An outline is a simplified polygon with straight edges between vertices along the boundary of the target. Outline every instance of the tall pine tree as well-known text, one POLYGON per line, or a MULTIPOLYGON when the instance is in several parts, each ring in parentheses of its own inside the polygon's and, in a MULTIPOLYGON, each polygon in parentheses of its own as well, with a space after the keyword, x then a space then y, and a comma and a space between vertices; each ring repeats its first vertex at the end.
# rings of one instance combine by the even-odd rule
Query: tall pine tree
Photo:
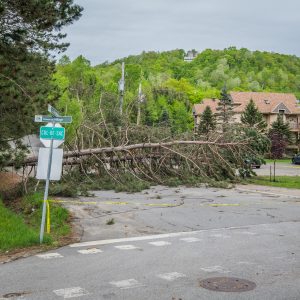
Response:
POLYGON ((253 99, 250 99, 250 101, 246 107, 241 117, 241 122, 244 124, 250 126, 248 127, 253 127, 259 130, 261 130, 265 129, 267 125, 265 121, 264 120, 263 116, 259 111, 254 102, 253 99))
POLYGON ((290 129, 289 124, 284 122, 282 115, 278 115, 277 120, 271 124, 271 128, 269 131, 268 136, 271 141, 271 156, 273 159, 277 159, 282 158, 286 148, 289 143, 292 139, 292 137, 290 129))
POLYGON ((221 96, 216 109, 217 111, 216 115, 218 123, 222 126, 222 131, 226 131, 229 124, 232 120, 233 114, 234 114, 233 109, 233 102, 231 98, 227 92, 226 86, 224 86, 221 92, 221 96))
POLYGON ((292 136, 289 125, 288 123, 284 122, 282 115, 278 115, 277 120, 271 124, 271 127, 270 132, 273 133, 275 132, 280 135, 288 142, 291 142, 292 138, 292 136))
POLYGON ((216 120, 214 115, 210 107, 208 106, 206 106, 206 107, 202 114, 200 118, 200 121, 198 129, 199 134, 203 134, 207 135, 210 132, 216 129, 216 120))

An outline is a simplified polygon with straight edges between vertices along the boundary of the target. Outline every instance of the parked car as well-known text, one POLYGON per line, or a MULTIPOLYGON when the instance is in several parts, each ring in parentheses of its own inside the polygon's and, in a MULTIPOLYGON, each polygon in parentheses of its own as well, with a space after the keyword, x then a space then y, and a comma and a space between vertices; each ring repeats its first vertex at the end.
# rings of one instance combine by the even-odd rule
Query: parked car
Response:
POLYGON ((261 160, 254 158, 250 159, 245 159, 245 163, 252 168, 260 168, 262 163, 261 164, 261 160))
POLYGON ((295 154, 293 158, 292 159, 292 164, 300 164, 300 152, 299 154, 295 154))

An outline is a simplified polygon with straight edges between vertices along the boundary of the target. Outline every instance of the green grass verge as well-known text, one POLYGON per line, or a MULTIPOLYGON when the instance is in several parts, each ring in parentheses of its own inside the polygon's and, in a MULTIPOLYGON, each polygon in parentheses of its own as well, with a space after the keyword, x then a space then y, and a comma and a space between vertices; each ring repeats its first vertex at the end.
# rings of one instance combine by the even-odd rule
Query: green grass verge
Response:
MULTIPOLYGON (((38 194, 28 195, 24 197, 18 202, 9 203, 6 207, 0 199, 0 253, 5 251, 37 245, 39 244, 39 233, 42 211, 42 194, 36 193, 38 194)), ((51 233, 44 236, 44 243, 47 245, 57 245, 60 238, 70 233, 71 229, 67 221, 69 216, 68 210, 56 204, 50 204, 51 218, 51 233)))
POLYGON ((253 177, 246 180, 247 183, 255 184, 259 185, 270 186, 287 188, 300 189, 300 176, 276 176, 275 183, 274 181, 270 181, 270 177, 268 176, 256 176, 258 177, 253 177))
MULTIPOLYGON (((276 160, 276 163, 284 163, 291 164, 291 159, 289 158, 287 159, 280 159, 276 160)), ((270 159, 265 159, 265 162, 268 164, 273 164, 274 162, 274 160, 270 159)))

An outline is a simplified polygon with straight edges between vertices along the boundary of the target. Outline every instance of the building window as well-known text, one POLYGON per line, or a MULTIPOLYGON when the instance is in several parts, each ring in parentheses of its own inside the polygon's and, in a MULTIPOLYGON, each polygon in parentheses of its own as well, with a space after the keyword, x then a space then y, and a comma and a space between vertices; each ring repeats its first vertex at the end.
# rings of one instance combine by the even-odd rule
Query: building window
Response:
POLYGON ((279 114, 284 114, 285 113, 285 109, 279 109, 279 114))

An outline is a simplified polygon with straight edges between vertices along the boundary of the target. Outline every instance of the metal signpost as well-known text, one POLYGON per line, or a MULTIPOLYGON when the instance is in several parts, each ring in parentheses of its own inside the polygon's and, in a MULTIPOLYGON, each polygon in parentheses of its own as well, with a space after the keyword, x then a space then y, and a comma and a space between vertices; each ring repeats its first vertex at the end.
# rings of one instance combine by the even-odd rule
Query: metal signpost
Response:
MULTIPOLYGON (((45 229, 46 211, 47 200, 48 198, 49 185, 51 177, 51 171, 53 155, 53 148, 58 146, 64 141, 65 135, 65 129, 56 123, 72 123, 72 116, 60 116, 59 112, 55 108, 48 104, 48 110, 52 115, 52 116, 35 115, 35 122, 52 122, 44 126, 40 126, 40 138, 44 145, 50 148, 49 152, 47 168, 47 172, 45 189, 44 196, 43 204, 42 217, 40 232, 40 243, 42 243, 45 229), (58 141, 58 145, 57 143, 54 147, 54 141, 58 141), (44 141, 50 141, 50 145, 47 143, 44 141)), ((60 156, 62 161, 62 154, 61 156, 60 156)))

